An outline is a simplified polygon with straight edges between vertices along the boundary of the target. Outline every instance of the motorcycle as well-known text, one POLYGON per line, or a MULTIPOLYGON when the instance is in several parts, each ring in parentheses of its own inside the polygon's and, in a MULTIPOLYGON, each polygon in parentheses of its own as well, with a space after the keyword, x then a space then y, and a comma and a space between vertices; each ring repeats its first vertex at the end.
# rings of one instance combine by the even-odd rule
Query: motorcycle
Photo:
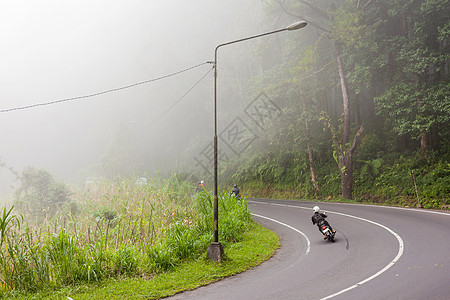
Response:
POLYGON ((231 193, 230 196, 235 197, 236 200, 241 201, 242 199, 242 198, 241 194, 237 194, 231 193))
POLYGON ((335 231, 332 231, 329 226, 325 223, 323 223, 319 225, 324 236, 324 239, 334 243, 335 241, 334 242, 335 231))

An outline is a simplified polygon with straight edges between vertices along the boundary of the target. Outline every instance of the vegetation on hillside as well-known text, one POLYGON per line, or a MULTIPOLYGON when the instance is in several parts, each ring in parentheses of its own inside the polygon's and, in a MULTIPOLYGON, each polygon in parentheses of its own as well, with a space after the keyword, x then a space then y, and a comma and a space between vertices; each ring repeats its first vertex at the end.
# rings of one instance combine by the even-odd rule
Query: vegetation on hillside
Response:
MULTIPOLYGON (((254 33, 270 32, 299 20, 306 20, 308 25, 301 30, 281 32, 221 49, 218 79, 220 104, 218 125, 219 133, 219 184, 226 189, 234 184, 268 193, 277 189, 298 197, 337 198, 408 204, 424 201, 423 206, 436 208, 449 204, 450 122, 450 33, 449 0, 341 0, 334 1, 280 0, 264 0, 256 5, 263 5, 265 11, 259 18, 259 27, 254 33), (264 102, 256 102, 261 95, 265 95, 264 102), (415 173, 417 194, 412 177, 415 173)), ((178 130, 182 130, 185 143, 182 147, 173 146, 178 138, 162 130, 155 136, 149 134, 133 136, 123 123, 94 173, 108 178, 139 173, 161 172, 163 176, 175 173, 190 173, 212 185, 212 137, 188 125, 205 118, 207 106, 201 108, 202 115, 194 104, 178 130), (146 148, 147 139, 165 151, 163 156, 146 148)), ((244 38, 241 28, 228 28, 227 37, 244 38)), ((140 127, 140 132, 155 132, 151 124, 140 127)))
MULTIPOLYGON (((123 179, 114 182, 106 181, 92 183, 83 190, 73 195, 72 202, 68 202, 55 209, 42 214, 38 211, 22 210, 23 215, 15 208, 3 208, 0 217, 0 281, 4 292, 10 291, 31 292, 59 288, 70 285, 97 282, 110 278, 133 277, 137 276, 149 278, 160 272, 172 269, 187 260, 206 256, 206 250, 212 239, 212 196, 207 192, 191 195, 192 187, 187 183, 180 180, 176 175, 168 179, 157 179, 148 184, 137 184, 129 180, 123 179)), ((226 249, 231 244, 240 241, 244 233, 252 224, 246 201, 238 201, 227 195, 220 195, 219 199, 221 223, 219 227, 219 239, 226 249)), ((46 178, 47 173, 37 172, 33 178, 46 178)))
POLYGON ((450 69, 449 16, 445 8, 449 6, 448 0, 434 0, 358 1, 354 0, 328 1, 274 1, 266 1, 266 23, 294 19, 305 19, 309 22, 299 39, 297 34, 280 35, 268 42, 265 47, 276 43, 277 58, 263 52, 263 64, 259 66, 259 75, 249 77, 249 93, 243 97, 250 99, 261 89, 283 109, 282 115, 270 123, 246 152, 221 165, 222 175, 227 184, 239 183, 257 193, 269 194, 284 191, 292 197, 343 198, 396 204, 415 205, 419 200, 425 207, 438 208, 450 202, 450 69))

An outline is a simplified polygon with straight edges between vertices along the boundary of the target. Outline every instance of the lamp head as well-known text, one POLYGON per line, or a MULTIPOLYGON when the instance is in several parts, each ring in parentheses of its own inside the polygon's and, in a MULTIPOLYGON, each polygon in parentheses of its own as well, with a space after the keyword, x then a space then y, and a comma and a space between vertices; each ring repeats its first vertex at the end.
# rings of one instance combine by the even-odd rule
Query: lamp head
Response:
POLYGON ((305 21, 300 21, 293 23, 285 28, 290 31, 295 30, 301 29, 302 28, 306 26, 307 24, 307 22, 305 21))

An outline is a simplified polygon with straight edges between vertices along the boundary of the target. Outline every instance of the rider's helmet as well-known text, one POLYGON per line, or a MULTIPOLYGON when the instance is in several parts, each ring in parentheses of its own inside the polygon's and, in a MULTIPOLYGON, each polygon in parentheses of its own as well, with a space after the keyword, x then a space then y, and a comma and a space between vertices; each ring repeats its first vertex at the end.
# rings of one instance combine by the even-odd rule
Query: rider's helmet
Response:
POLYGON ((314 206, 313 209, 314 212, 319 212, 320 210, 321 209, 317 206, 314 206))
POLYGON ((203 180, 199 183, 203 184, 205 182, 203 180))
POLYGON ((235 188, 237 188, 237 185, 234 185, 235 188))

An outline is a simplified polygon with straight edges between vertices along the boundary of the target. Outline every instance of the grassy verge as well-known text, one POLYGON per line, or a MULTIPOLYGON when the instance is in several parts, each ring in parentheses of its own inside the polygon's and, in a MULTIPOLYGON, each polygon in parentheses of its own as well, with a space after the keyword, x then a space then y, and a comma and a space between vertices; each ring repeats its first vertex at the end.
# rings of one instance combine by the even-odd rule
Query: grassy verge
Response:
POLYGON ((97 284, 91 284, 71 286, 55 291, 50 291, 23 295, 12 293, 2 297, 0 293, 0 299, 68 299, 67 297, 75 299, 155 299, 168 296, 214 282, 222 278, 237 274, 253 267, 268 259, 273 255, 280 244, 278 236, 274 233, 255 223, 243 234, 242 240, 234 244, 230 243, 225 245, 225 256, 221 263, 217 264, 206 258, 206 253, 199 259, 184 262, 175 269, 154 275, 151 279, 144 276, 138 278, 110 279, 97 284))

